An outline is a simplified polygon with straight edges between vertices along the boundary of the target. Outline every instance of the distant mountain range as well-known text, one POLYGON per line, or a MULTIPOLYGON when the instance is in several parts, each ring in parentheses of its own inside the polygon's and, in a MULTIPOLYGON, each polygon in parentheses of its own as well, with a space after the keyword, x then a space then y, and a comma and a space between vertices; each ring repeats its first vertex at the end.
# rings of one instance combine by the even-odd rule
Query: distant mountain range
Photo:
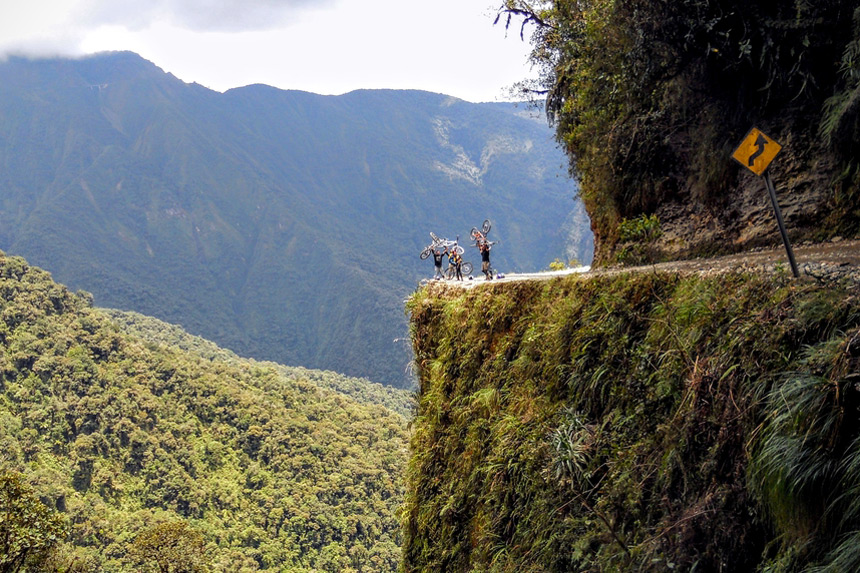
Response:
MULTIPOLYGON (((494 266, 506 272, 544 269, 555 258, 591 261, 592 238, 572 181, 566 177, 566 160, 544 119, 515 104, 474 104, 443 95, 417 91, 374 90, 329 97, 256 85, 219 93, 195 84, 186 84, 133 53, 120 52, 79 59, 30 60, 13 57, 0 64, 0 248, 48 270, 64 284, 93 293, 96 305, 140 312, 173 323, 243 355, 284 364, 327 369, 404 388, 411 383, 403 301, 422 277, 432 275, 432 264, 416 256, 428 241, 428 232, 462 239, 486 217, 493 221, 491 237, 501 241, 494 253, 494 266)), ((465 258, 477 261, 477 253, 469 249, 465 258)))

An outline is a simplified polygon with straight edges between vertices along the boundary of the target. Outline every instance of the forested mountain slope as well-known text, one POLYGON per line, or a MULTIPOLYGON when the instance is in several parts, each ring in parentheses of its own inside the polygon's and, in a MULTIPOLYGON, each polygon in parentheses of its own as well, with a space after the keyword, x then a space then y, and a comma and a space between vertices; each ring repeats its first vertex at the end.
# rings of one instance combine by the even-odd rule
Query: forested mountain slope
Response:
POLYGON ((369 405, 380 405, 400 414, 407 419, 411 419, 414 414, 414 399, 412 391, 387 386, 364 379, 353 378, 331 371, 325 371, 289 366, 240 357, 230 350, 222 348, 212 342, 197 336, 191 335, 180 327, 139 313, 109 309, 96 309, 100 312, 106 313, 122 330, 147 342, 166 346, 199 356, 207 360, 272 368, 288 379, 309 381, 323 388, 327 388, 348 396, 361 403, 369 405))
POLYGON ((501 240, 494 263, 503 270, 539 270, 556 258, 590 260, 590 230, 571 181, 564 176, 564 159, 544 121, 511 104, 472 104, 442 95, 415 91, 358 91, 335 98, 256 85, 218 93, 195 84, 186 84, 132 53, 111 53, 78 60, 26 60, 14 57, 0 63, 0 247, 50 271, 65 284, 94 293, 96 305, 139 312, 171 322, 243 355, 290 365, 328 369, 401 387, 411 384, 402 301, 433 265, 416 257, 429 240, 428 232, 462 237, 487 217, 494 221, 494 238, 501 240))
POLYGON ((21 258, 0 255, 0 477, 6 486, 6 470, 14 470, 62 519, 66 533, 52 558, 56 571, 141 571, 152 565, 135 559, 133 549, 162 526, 179 523, 202 537, 204 561, 214 571, 395 571, 399 560, 399 532, 395 511, 402 499, 401 475, 405 464, 406 418, 385 407, 355 400, 320 385, 296 371, 286 375, 273 366, 223 356, 217 349, 184 351, 125 333, 102 311, 92 308, 87 293, 73 294, 21 258))

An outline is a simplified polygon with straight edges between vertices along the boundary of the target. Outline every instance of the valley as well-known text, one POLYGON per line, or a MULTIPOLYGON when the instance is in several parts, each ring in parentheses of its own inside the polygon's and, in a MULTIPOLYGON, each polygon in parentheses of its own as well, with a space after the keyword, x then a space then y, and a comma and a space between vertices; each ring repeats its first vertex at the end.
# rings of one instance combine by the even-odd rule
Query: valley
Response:
POLYGON ((133 53, 121 52, 74 60, 30 60, 12 57, 0 65, 0 247, 50 271, 63 284, 92 293, 97 306, 133 311, 174 323, 247 357, 298 367, 331 370, 400 388, 413 386, 403 301, 429 269, 418 257, 428 232, 465 237, 475 223, 491 216, 503 244, 497 262, 507 270, 540 270, 556 258, 589 260, 592 246, 588 220, 564 169, 564 156, 540 112, 522 105, 497 103, 474 104, 439 94, 409 90, 360 90, 336 97, 252 85, 220 93, 180 81, 133 53))

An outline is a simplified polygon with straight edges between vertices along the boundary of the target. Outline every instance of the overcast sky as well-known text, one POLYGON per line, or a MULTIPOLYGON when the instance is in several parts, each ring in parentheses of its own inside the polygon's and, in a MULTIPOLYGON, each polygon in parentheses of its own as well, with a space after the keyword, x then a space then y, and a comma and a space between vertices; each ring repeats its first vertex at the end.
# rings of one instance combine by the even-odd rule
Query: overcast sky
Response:
POLYGON ((519 38, 519 28, 506 32, 502 24, 494 26, 495 8, 502 0, 205 0, 0 0, 0 56, 9 53, 40 56, 79 55, 108 50, 131 50, 188 83, 195 82, 219 91, 254 83, 326 94, 339 94, 362 88, 420 89, 451 95, 473 102, 504 100, 506 88, 532 74, 526 60, 530 45, 519 38))

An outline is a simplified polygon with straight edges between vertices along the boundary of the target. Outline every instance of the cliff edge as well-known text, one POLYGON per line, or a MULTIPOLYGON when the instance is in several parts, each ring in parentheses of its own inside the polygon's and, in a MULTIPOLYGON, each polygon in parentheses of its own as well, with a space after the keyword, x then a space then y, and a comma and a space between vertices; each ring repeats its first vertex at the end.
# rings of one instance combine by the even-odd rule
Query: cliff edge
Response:
POLYGON ((853 500, 860 485, 860 294, 855 281, 836 278, 791 280, 786 273, 732 270, 708 273, 622 272, 486 285, 473 290, 433 284, 417 291, 408 302, 419 387, 402 521, 405 571, 746 571, 859 570, 860 508, 853 500))

